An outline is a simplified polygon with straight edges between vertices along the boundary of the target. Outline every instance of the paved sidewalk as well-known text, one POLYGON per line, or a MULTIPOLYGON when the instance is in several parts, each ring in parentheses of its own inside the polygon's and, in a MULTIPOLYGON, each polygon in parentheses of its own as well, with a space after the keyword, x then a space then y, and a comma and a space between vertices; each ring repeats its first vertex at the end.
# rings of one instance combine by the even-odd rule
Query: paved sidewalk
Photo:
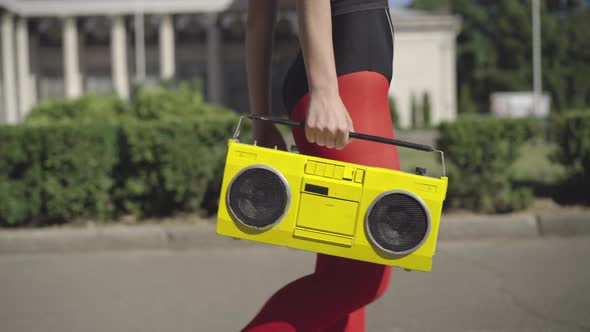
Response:
MULTIPOLYGON (((0 230, 0 254, 29 253, 139 249, 189 248, 240 247, 251 245, 245 241, 240 241, 216 235, 214 218, 207 220, 197 220, 187 223, 175 223, 123 225, 118 224, 106 226, 97 225, 86 227, 76 227, 70 226, 28 230, 0 230)), ((442 215, 439 236, 440 241, 455 240, 530 238, 553 236, 573 236, 590 234, 590 209, 564 209, 536 214, 530 213, 521 213, 501 215, 484 215, 468 213, 458 213, 442 215)))
MULTIPOLYGON (((186 250, 150 250, 57 254, 0 255, 0 331, 15 332, 41 331, 46 332, 237 332, 260 308, 266 299, 286 283, 313 271, 315 254, 265 245, 256 246, 186 250)), ((367 309, 367 332, 419 332, 426 331, 449 332, 590 332, 590 267, 587 256, 590 251, 590 237, 571 237, 529 238, 468 241, 445 241, 440 244, 431 273, 407 272, 395 268, 387 294, 367 309)))

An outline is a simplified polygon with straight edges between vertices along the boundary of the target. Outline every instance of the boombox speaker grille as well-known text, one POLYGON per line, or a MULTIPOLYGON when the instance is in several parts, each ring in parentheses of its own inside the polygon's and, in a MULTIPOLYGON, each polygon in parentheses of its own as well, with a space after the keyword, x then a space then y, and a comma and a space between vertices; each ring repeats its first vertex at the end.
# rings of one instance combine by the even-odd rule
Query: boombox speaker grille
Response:
POLYGON ((367 212, 366 227, 370 240, 384 251, 395 254, 407 254, 417 249, 424 241, 428 235, 430 227, 430 219, 428 210, 421 200, 415 195, 405 192, 389 192, 378 197, 373 203, 367 212))
POLYGON ((287 184, 283 177, 278 174, 275 170, 269 168, 256 166, 256 167, 247 168, 237 174, 230 185, 228 193, 228 204, 233 217, 239 222, 247 226, 259 229, 263 229, 271 227, 282 218, 285 213, 289 203, 289 192, 287 184))

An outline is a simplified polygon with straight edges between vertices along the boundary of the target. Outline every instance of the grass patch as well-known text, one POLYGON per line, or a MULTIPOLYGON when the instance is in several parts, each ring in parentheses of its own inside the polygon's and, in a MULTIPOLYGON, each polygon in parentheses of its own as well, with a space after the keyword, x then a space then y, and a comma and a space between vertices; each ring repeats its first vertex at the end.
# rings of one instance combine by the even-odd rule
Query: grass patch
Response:
MULTIPOLYGON (((513 166, 514 179, 520 182, 534 182, 542 184, 557 184, 565 178, 566 172, 563 166, 559 164, 551 162, 550 156, 557 147, 554 143, 541 142, 543 143, 527 143, 522 148, 520 157, 513 166)), ((398 151, 402 170, 406 172, 414 172, 416 167, 420 167, 427 168, 429 175, 437 177, 443 174, 439 154, 435 153, 430 153, 399 147, 398 151)), ((453 155, 444 154, 448 164, 451 162, 453 155)))
POLYGON ((525 144, 522 148, 520 157, 513 166, 514 178, 519 181, 546 184, 556 184, 564 180, 566 173, 565 168, 560 164, 551 162, 550 155, 557 149, 557 145, 553 143, 540 142, 525 144))
POLYGON ((411 173, 415 172, 416 167, 426 168, 428 176, 438 177, 442 176, 442 166, 440 162, 440 155, 437 153, 431 153, 409 149, 408 148, 398 147, 398 152, 400 160, 400 167, 402 171, 411 173))
MULTIPOLYGON (((569 179, 566 170, 563 165, 551 161, 551 155, 559 148, 556 143, 540 141, 525 143, 521 149, 520 156, 512 166, 513 178, 513 184, 515 188, 527 187, 531 189, 536 199, 549 199, 560 205, 588 204, 589 200, 581 188, 580 184, 575 181, 580 179, 569 179)), ((438 177, 442 175, 442 169, 438 153, 428 153, 399 147, 398 151, 402 171, 414 173, 416 167, 426 168, 429 176, 438 177)), ((453 155, 444 154, 448 164, 452 161, 453 155)), ((452 179, 448 181, 460 181, 460 179, 452 179)))
POLYGON ((556 203, 563 206, 570 205, 588 205, 590 201, 586 190, 587 186, 579 181, 584 181, 578 177, 571 177, 564 166, 559 163, 551 161, 551 155, 560 148, 556 143, 539 142, 537 143, 530 143, 522 147, 521 156, 513 166, 514 178, 515 178, 514 185, 517 187, 527 187, 532 189, 535 197, 551 199, 556 203))

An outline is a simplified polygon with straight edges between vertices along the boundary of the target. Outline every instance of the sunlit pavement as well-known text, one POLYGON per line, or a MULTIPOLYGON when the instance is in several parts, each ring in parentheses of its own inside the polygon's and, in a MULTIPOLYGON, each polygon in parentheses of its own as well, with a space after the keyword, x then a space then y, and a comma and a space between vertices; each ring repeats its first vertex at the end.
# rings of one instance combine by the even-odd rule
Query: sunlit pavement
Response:
MULTIPOLYGON (((266 298, 287 282, 310 272, 314 262, 313 254, 275 247, 257 245, 241 247, 208 249, 110 252, 81 254, 21 255, 0 255, 0 331, 12 332, 51 331, 143 331, 236 331, 254 315, 266 298)), ((453 241, 440 243, 432 273, 394 271, 391 287, 386 296, 368 308, 367 331, 590 331, 590 237, 515 240, 453 241)))

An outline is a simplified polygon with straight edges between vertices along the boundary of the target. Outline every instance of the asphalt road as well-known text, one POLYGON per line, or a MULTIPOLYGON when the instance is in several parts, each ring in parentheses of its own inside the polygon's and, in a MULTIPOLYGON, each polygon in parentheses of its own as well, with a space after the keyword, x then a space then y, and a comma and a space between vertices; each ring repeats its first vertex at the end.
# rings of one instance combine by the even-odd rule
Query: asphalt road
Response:
MULTIPOLYGON (((154 331, 238 331, 257 311, 266 298, 287 282, 310 272, 314 262, 314 254, 267 246, 256 245, 205 250, 135 251, 55 255, 0 255, 0 332, 135 331, 147 332, 154 331)), ((368 308, 367 331, 377 332, 396 331, 590 331, 590 237, 577 237, 495 241, 441 242, 432 273, 394 271, 390 289, 383 298, 368 308)))

